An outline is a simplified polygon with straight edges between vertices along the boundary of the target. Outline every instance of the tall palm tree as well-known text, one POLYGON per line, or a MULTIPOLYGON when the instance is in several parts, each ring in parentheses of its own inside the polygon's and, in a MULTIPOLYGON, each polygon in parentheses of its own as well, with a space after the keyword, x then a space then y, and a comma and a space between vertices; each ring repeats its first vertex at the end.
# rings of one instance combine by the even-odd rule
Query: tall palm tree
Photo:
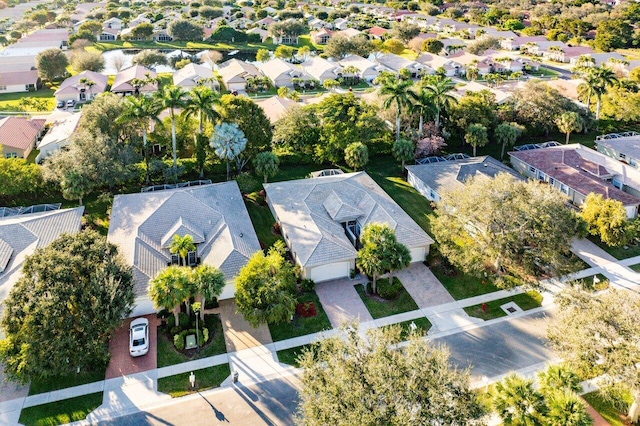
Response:
POLYGON ((388 109, 394 104, 396 108, 396 141, 400 140, 400 116, 403 108, 411 106, 411 102, 409 98, 409 89, 414 83, 410 80, 402 80, 398 79, 393 81, 385 81, 380 90, 380 95, 388 95, 383 104, 383 108, 388 109))
POLYGON ((151 121, 160 123, 159 117, 160 107, 156 99, 152 97, 137 97, 129 96, 124 99, 125 107, 121 116, 116 119, 116 123, 134 123, 141 129, 143 141, 143 145, 145 164, 145 181, 147 185, 150 183, 149 174, 148 148, 147 143, 147 133, 151 121))
POLYGON ((454 90, 455 86, 452 80, 447 77, 438 76, 430 81, 424 88, 431 94, 436 110, 435 125, 437 130, 439 130, 441 113, 450 105, 456 103, 456 99, 450 92, 454 90))
POLYGON ((179 326, 178 314, 180 309, 180 305, 190 293, 189 286, 189 272, 188 268, 172 265, 163 270, 154 278, 150 281, 149 295, 156 308, 164 308, 173 312, 175 320, 175 326, 179 326))
MULTIPOLYGON (((219 119, 220 115, 216 110, 215 106, 219 104, 220 95, 211 88, 207 86, 200 85, 193 88, 189 93, 184 111, 187 118, 194 115, 198 116, 199 125, 198 129, 199 133, 195 138, 196 153, 200 153, 204 149, 203 145, 204 137, 203 133, 205 120, 214 123, 219 119)), ((199 176, 202 178, 204 174, 204 158, 198 158, 199 172, 199 176)))
POLYGON ((88 100, 92 99, 92 88, 96 83, 90 79, 86 77, 82 77, 78 82, 86 87, 87 87, 89 94, 88 100))
POLYGON ((186 259, 189 252, 197 250, 192 235, 187 234, 182 237, 176 234, 173 238, 169 248, 170 253, 174 254, 178 254, 182 260, 182 264, 186 267, 186 259))
POLYGON ((618 80, 613 70, 607 67, 602 67, 598 68, 593 68, 591 72, 594 77, 593 81, 594 85, 593 90, 595 95, 597 99, 596 116, 596 121, 600 120, 599 119, 601 106, 601 99, 603 94, 605 94, 608 88, 617 84, 618 80))
POLYGON ((163 87, 161 91, 157 92, 161 107, 170 110, 172 143, 173 165, 174 175, 177 167, 177 154, 176 131, 176 126, 175 122, 176 114, 176 110, 184 108, 186 104, 187 93, 179 86, 169 85, 163 87))
POLYGON ((431 93, 426 90, 423 86, 419 86, 418 90, 409 91, 408 94, 413 101, 410 108, 412 112, 417 112, 419 116, 418 136, 422 139, 423 133, 424 117, 428 114, 434 112, 435 108, 431 93))
POLYGON ((211 300, 219 296, 222 292, 226 284, 225 278, 222 272, 216 268, 210 265, 200 265, 192 270, 191 274, 193 283, 203 309, 200 310, 201 319, 204 319, 204 307, 207 300, 211 300))
POLYGON ((543 396, 533 388, 533 381, 523 378, 512 373, 502 381, 497 383, 493 395, 492 404, 494 409, 502 419, 505 424, 512 425, 533 426, 541 423, 541 418, 545 411, 545 405, 543 396))
POLYGON ((545 417, 547 424, 551 426, 589 426, 593 425, 593 421, 587 410, 585 402, 574 392, 555 390, 548 399, 548 412, 545 417))

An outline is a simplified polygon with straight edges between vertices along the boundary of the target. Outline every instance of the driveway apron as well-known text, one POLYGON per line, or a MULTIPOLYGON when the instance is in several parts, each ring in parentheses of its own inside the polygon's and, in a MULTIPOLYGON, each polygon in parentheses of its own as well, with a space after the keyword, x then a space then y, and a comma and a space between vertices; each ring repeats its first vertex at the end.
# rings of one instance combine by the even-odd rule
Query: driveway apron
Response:
POLYGON ((316 291, 323 307, 331 323, 332 327, 337 328, 346 322, 359 321, 359 322, 372 321, 373 319, 354 287, 357 284, 364 284, 366 280, 351 280, 348 278, 344 278, 316 284, 316 291))

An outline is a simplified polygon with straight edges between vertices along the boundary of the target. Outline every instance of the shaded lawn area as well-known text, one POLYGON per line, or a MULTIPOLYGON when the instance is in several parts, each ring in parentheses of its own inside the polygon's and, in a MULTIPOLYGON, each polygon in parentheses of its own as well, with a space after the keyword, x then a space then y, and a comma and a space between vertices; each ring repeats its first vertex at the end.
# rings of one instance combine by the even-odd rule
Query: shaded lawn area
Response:
POLYGON ((40 151, 37 149, 33 149, 30 153, 26 160, 29 163, 35 163, 36 158, 40 151))
POLYGON ((420 336, 425 336, 429 330, 432 326, 431 322, 425 317, 421 317, 413 320, 409 320, 398 323, 392 325, 381 327, 383 328, 387 327, 398 326, 401 328, 400 341, 404 341, 408 339, 411 332, 411 323, 414 323, 416 327, 415 332, 420 336))
POLYGON ((29 390, 29 395, 33 395, 67 388, 81 385, 105 380, 105 370, 90 372, 82 372, 79 374, 73 374, 62 376, 56 376, 34 380, 31 382, 29 390))
MULTIPOLYGON (((612 426, 625 426, 631 424, 626 419, 624 414, 617 408, 598 391, 594 391, 581 396, 612 426)), ((626 404, 632 403, 630 395, 624 399, 626 404)))
POLYGON ((269 208, 264 201, 264 198, 257 193, 259 192, 255 192, 247 195, 245 199, 245 204, 255 230, 259 241, 267 248, 271 247, 277 240, 282 240, 281 236, 273 234, 271 230, 275 222, 274 218, 269 208))
MULTIPOLYGON (((181 363, 189 361, 226 353, 226 346, 221 323, 217 315, 210 314, 205 316, 205 325, 209 330, 210 337, 211 341, 205 346, 201 348, 192 350, 189 356, 176 350, 172 341, 170 341, 160 327, 158 331, 157 354, 157 364, 158 368, 181 363)), ((169 325, 172 325, 173 315, 169 319, 169 325)))
MULTIPOLYGON (((0 109, 12 107, 18 107, 21 99, 29 97, 34 98, 47 99, 49 110, 52 110, 55 106, 55 102, 54 95, 55 89, 44 86, 39 90, 32 92, 4 93, 0 94, 0 109)), ((25 111, 36 111, 27 107, 25 111)))
POLYGON ((277 352, 278 361, 281 363, 291 365, 295 367, 301 367, 298 361, 298 357, 307 349, 312 349, 315 344, 308 344, 283 350, 277 352))
POLYGON ((284 323, 274 324, 270 323, 268 324, 273 341, 278 341, 301 336, 318 332, 325 330, 330 330, 332 326, 323 308, 315 291, 311 292, 299 293, 297 296, 298 303, 314 302, 318 314, 314 317, 305 318, 295 315, 293 321, 284 323))
POLYGON ((364 286, 361 284, 357 284, 355 288, 363 302, 374 319, 381 318, 415 310, 419 308, 404 287, 395 300, 385 300, 377 296, 366 294, 364 286))
POLYGON ((465 312, 472 317, 480 318, 484 320, 489 320, 506 316, 508 315, 503 311, 500 306, 510 302, 514 302, 524 311, 540 307, 543 298, 541 294, 536 291, 530 291, 528 292, 509 297, 488 302, 486 302, 486 312, 483 312, 482 308, 482 304, 464 308, 465 312))
POLYGON ((464 274, 457 272, 453 275, 445 274, 439 267, 432 267, 431 269, 434 274, 450 294, 455 300, 462 300, 471 297, 494 292, 501 289, 494 285, 490 279, 484 279, 469 275, 464 274))
POLYGON ((626 259, 631 257, 640 256, 640 244, 630 245, 626 245, 627 249, 623 248, 626 246, 618 247, 612 247, 607 245, 600 241, 598 237, 589 235, 587 238, 592 242, 597 245, 608 253, 614 257, 619 260, 626 259))
POLYGON ((19 422, 27 426, 33 425, 42 426, 49 426, 65 424, 85 419, 89 413, 97 408, 102 404, 103 396, 102 392, 91 394, 31 407, 25 408, 21 411, 19 422))
POLYGON ((193 371, 195 378, 195 390, 190 387, 189 377, 191 372, 170 376, 158 379, 158 391, 168 394, 173 398, 177 398, 200 391, 218 387, 226 378, 230 376, 230 369, 229 364, 223 364, 193 371))
POLYGON ((640 273, 640 264, 638 264, 630 266, 630 268, 636 272, 640 273))

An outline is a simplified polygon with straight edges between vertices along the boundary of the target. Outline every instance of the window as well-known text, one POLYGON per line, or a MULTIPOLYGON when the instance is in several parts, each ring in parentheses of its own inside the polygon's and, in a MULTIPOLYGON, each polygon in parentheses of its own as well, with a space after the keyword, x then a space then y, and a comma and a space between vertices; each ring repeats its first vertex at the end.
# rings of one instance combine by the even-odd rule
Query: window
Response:
POLYGON ((535 173, 536 171, 535 167, 531 166, 529 166, 529 170, 531 173, 535 173))
POLYGON ((17 158, 17 154, 15 153, 6 153, 5 156, 5 158, 17 158))
POLYGON ((626 159, 626 155, 622 153, 621 154, 620 152, 619 157, 621 160, 625 160, 626 159))
POLYGON ((197 263, 197 252, 195 251, 189 251, 187 255, 187 265, 190 266, 195 266, 197 263))
POLYGON ((554 185, 555 181, 555 179, 550 177, 549 179, 549 183, 552 187, 554 185))
POLYGON ((7 89, 7 87, 5 86, 0 86, 0 91, 6 91, 7 89))
POLYGON ((172 254, 171 257, 171 264, 174 265, 179 265, 180 263, 180 259, 179 255, 175 254, 172 254))
POLYGON ((568 195, 569 193, 569 189, 566 185, 562 184, 560 184, 560 191, 565 194, 568 195))
POLYGON ((538 171, 537 174, 537 179, 541 181, 545 181, 546 179, 546 175, 542 171, 538 171))

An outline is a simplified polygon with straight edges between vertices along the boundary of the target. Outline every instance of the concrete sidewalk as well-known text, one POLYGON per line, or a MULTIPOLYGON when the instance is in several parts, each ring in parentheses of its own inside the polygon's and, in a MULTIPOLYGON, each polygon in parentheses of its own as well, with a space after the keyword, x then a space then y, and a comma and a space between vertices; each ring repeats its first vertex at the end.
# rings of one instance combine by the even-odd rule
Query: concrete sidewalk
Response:
POLYGON ((576 255, 595 268, 599 268, 599 272, 606 276, 609 280, 612 287, 616 288, 629 290, 640 293, 640 275, 626 266, 640 263, 640 256, 620 261, 616 259, 598 246, 587 239, 574 239, 572 242, 572 250, 576 255))

